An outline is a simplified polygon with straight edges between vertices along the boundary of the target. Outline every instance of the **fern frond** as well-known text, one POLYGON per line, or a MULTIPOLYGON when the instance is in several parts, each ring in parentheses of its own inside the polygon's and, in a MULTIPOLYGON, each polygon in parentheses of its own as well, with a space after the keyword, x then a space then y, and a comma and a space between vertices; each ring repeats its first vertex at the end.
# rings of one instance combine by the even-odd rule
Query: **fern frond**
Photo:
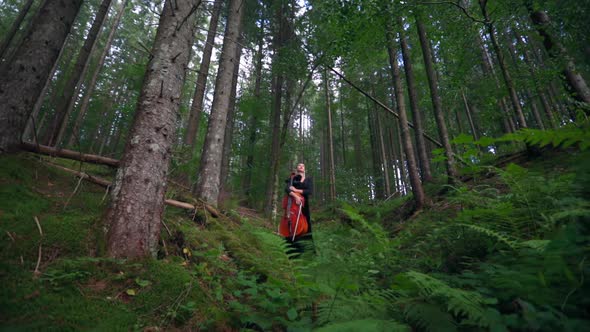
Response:
MULTIPOLYGON (((479 293, 453 288, 448 285, 443 281, 422 273, 414 271, 410 271, 397 276, 398 286, 403 290, 414 292, 425 302, 434 305, 443 306, 447 312, 451 314, 456 318, 465 320, 477 326, 486 327, 490 326, 492 323, 486 313, 486 303, 491 301, 486 301, 479 293)), ((421 311, 428 310, 434 313, 434 308, 427 306, 420 306, 411 310, 418 310, 414 313, 410 312, 407 315, 416 314, 416 317, 422 317, 421 311)), ((421 326, 427 327, 435 321, 424 320, 423 318, 420 322, 421 326)), ((409 303, 415 303, 414 299, 409 303)))
POLYGON ((395 321, 389 320, 367 319, 362 319, 360 320, 355 320, 339 323, 331 324, 318 329, 315 331, 322 332, 355 332, 359 331, 370 332, 374 331, 377 332, 408 332, 412 329, 407 325, 395 321))
POLYGON ((512 239, 507 235, 497 231, 483 227, 471 224, 459 224, 453 226, 460 226, 465 227, 476 232, 480 233, 495 239, 499 242, 504 244, 512 249, 516 249, 518 246, 518 242, 512 239))

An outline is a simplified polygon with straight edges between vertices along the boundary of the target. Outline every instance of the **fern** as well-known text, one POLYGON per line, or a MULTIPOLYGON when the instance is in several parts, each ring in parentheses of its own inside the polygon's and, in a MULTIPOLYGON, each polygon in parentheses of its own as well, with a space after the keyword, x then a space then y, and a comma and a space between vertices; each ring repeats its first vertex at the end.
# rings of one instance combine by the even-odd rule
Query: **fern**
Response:
MULTIPOLYGON (((449 286, 443 281, 422 273, 414 271, 410 271, 397 276, 395 285, 401 294, 411 295, 406 313, 410 319, 417 320, 418 325, 429 330, 437 330, 435 327, 439 319, 447 322, 451 321, 444 314, 445 311, 453 316, 453 318, 465 325, 473 325, 483 327, 489 327, 493 325, 494 321, 486 305, 495 303, 495 299, 487 299, 483 297, 479 293, 453 288, 449 286), (424 303, 437 306, 443 311, 437 311, 431 306, 425 305, 424 303), (426 312, 433 314, 433 316, 423 314, 426 312)), ((403 299, 399 302, 403 303, 403 299)))
POLYGON ((402 332, 411 331, 411 328, 407 325, 395 321, 389 320, 367 319, 361 319, 359 320, 355 320, 332 324, 331 324, 315 330, 319 332, 355 332, 359 331, 372 332, 372 331, 379 332, 379 331, 386 332, 402 332))

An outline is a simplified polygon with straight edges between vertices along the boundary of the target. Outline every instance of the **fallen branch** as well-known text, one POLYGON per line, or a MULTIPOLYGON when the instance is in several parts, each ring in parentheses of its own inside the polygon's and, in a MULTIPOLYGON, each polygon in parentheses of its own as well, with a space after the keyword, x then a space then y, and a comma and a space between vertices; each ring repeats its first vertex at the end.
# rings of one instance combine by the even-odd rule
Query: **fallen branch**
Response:
POLYGON ((35 215, 34 219, 37 225, 40 235, 39 245, 38 250, 38 256, 37 263, 35 269, 33 273, 36 278, 38 276, 42 273, 38 270, 41 262, 42 254, 42 248, 43 232, 38 218, 35 215))
POLYGON ((43 154, 55 157, 59 157, 81 161, 86 162, 105 165, 113 167, 119 167, 119 160, 101 156, 89 154, 84 154, 76 151, 64 149, 58 149, 47 146, 42 145, 38 145, 28 142, 24 142, 20 145, 24 150, 43 154))
MULTIPOLYGON (((100 178, 92 176, 86 173, 70 169, 50 162, 46 162, 47 164, 65 171, 69 173, 73 174, 85 180, 96 184, 106 188, 111 188, 111 182, 105 179, 100 178)), ((178 207, 180 208, 193 210, 196 209, 196 206, 189 203, 179 201, 170 199, 165 199, 165 204, 168 205, 178 207)), ((205 207, 214 217, 218 217, 219 213, 213 208, 205 205, 205 207)))

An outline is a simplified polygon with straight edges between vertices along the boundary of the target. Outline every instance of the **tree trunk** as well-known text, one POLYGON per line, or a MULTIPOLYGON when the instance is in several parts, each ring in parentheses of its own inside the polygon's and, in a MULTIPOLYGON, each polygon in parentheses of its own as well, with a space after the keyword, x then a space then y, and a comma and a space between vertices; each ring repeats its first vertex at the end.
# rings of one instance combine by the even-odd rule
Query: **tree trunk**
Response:
POLYGON ((6 52, 11 42, 15 36, 21 25, 25 17, 29 11, 34 1, 35 0, 27 0, 22 9, 20 10, 18 15, 8 32, 6 32, 4 40, 0 44, 0 64, 5 57, 6 52))
POLYGON ((512 28, 513 32, 518 44, 521 45, 522 49, 523 58, 529 69, 531 77, 535 83, 535 88, 538 95, 541 101, 543 109, 552 128, 556 128, 554 117, 546 95, 545 94, 542 89, 538 77, 535 65, 529 51, 528 47, 525 43, 517 28, 512 28))
POLYGON ((543 123, 542 118, 537 107, 534 97, 532 93, 528 88, 525 92, 525 94, 530 103, 532 112, 539 129, 544 130, 545 130, 545 127, 543 123))
POLYGON ((461 89, 461 94, 466 114, 472 134, 474 140, 477 141, 479 138, 478 132, 477 132, 474 121, 472 115, 471 109, 463 89, 461 89))
POLYGON ((418 210, 423 207, 425 200, 425 194, 420 179, 409 128, 405 104, 404 94, 401 82, 400 72, 395 49, 394 48, 395 37, 389 26, 387 33, 387 44, 393 84, 395 93, 396 102, 398 110, 402 141, 404 151, 408 165, 408 170, 415 203, 415 209, 418 210))
POLYGON ((283 75, 279 68, 280 56, 282 46, 283 46, 286 27, 283 18, 284 9, 282 5, 277 8, 275 15, 275 21, 277 25, 273 41, 273 73, 272 88, 273 100, 270 123, 272 128, 271 135, 270 168, 268 176, 268 181, 266 190, 265 207, 265 213, 274 218, 276 214, 276 202, 274 198, 276 197, 276 181, 278 174, 280 135, 282 95, 283 83, 283 75))
MULTIPOLYGON (((500 82, 495 72, 492 61, 488 52, 481 37, 478 32, 476 41, 481 51, 482 59, 482 70, 484 74, 488 74, 492 76, 494 80, 497 89, 500 90, 501 86, 500 82)), ((506 103, 504 98, 498 99, 498 106, 503 115, 502 120, 505 133, 511 133, 515 131, 515 125, 511 115, 507 108, 506 103)))
POLYGON ((187 128, 184 139, 184 144, 191 147, 191 156, 193 151, 201 116, 206 88, 211 57, 218 25, 222 2, 221 0, 215 0, 212 11, 208 32, 203 51, 201 62, 199 69, 195 91, 193 97, 187 128))
POLYGON ((58 100, 55 110, 55 114, 51 125, 49 129, 51 135, 47 145, 51 146, 58 146, 60 143, 67 125, 70 114, 75 104, 84 75, 86 73, 91 53, 94 48, 98 36, 110 7, 111 0, 102 0, 101 4, 83 46, 80 51, 77 58, 71 75, 66 83, 58 100))
POLYGON ((239 66, 239 62, 236 61, 236 53, 238 36, 242 23, 244 0, 231 0, 229 4, 229 10, 222 51, 219 64, 213 99, 206 137, 202 152, 197 185, 195 189, 195 194, 209 204, 217 206, 220 188, 220 173, 222 158, 226 125, 229 108, 233 74, 235 66, 239 66))
POLYGON ((403 21, 400 15, 398 18, 398 24, 400 27, 400 42, 406 76, 406 80, 408 88, 410 108, 412 112, 414 127, 414 133, 422 177, 423 182, 432 181, 432 176, 430 166, 430 162, 427 153, 425 140, 423 134, 424 130, 422 122, 422 113, 418 106, 419 101, 417 91, 411 59, 411 55, 409 49, 408 44, 403 26, 403 21))
MULTIPOLYGON (((47 111, 43 116, 43 121, 36 122, 44 102, 48 90, 51 84, 52 79, 57 69, 59 62, 64 51, 65 47, 62 47, 59 54, 57 59, 54 64, 47 78, 43 88, 33 107, 33 110, 29 117, 22 137, 23 141, 28 139, 32 136, 33 139, 36 143, 40 134, 40 129, 43 127, 42 124, 47 118, 47 111), (31 133, 33 129, 35 129, 35 133, 31 133)), ((67 43, 68 38, 66 38, 67 43)))
POLYGON ((527 124, 524 115, 513 81, 510 75, 501 49, 497 40, 495 27, 489 17, 487 10, 487 0, 479 0, 480 7, 485 20, 485 24, 488 30, 488 33, 498 61, 510 98, 511 102, 519 123, 518 124, 519 128, 527 128, 527 124))
POLYGON ((40 10, 39 18, 34 22, 30 31, 17 50, 12 61, 2 68, 0 75, 0 154, 17 150, 25 127, 27 119, 40 95, 53 66, 58 57, 73 22, 80 8, 82 0, 48 0, 40 10))
POLYGON ((74 145, 76 139, 79 139, 79 132, 85 115, 88 109, 89 103, 97 82, 100 73, 110 49, 119 24, 126 7, 128 1, 125 0, 121 6, 113 23, 104 47, 98 59, 97 65, 93 73, 83 98, 80 104, 80 108, 73 126, 73 128, 67 144, 70 147, 74 145))
POLYGON ((437 125, 441 142, 444 148, 446 159, 446 163, 447 173, 449 177, 449 182, 453 182, 457 175, 453 153, 448 134, 447 127, 445 123, 441 98, 438 92, 438 83, 434 66, 434 59, 430 47, 430 43, 427 38, 426 29, 424 25, 416 14, 416 23, 426 69, 434 112, 437 125))
POLYGON ((374 197, 377 200, 382 200, 384 197, 384 183, 383 178, 382 159, 382 155, 380 152, 380 145, 378 141, 378 133, 376 127, 376 121, 374 120, 377 115, 371 107, 367 101, 367 117, 369 133, 370 137, 371 153, 371 157, 373 169, 374 197))
POLYGON ((242 47, 243 37, 240 29, 239 33, 238 44, 236 51, 235 57, 237 65, 234 66, 234 70, 232 76, 232 82, 230 94, 230 100, 225 131, 222 159, 220 178, 221 192, 225 191, 226 186, 228 183, 228 178, 229 174, 233 135, 236 109, 237 89, 241 55, 242 53, 242 47))
POLYGON ((590 104, 590 89, 585 80, 577 70, 575 63, 563 45, 555 39, 549 31, 550 23, 550 17, 543 11, 536 11, 534 10, 532 1, 526 0, 526 6, 529 12, 532 21, 536 29, 543 39, 543 43, 550 56, 559 60, 564 65, 563 72, 568 89, 576 100, 590 104))
POLYGON ((123 258, 137 258, 156 254, 160 232, 170 157, 170 151, 174 137, 177 112, 180 106, 182 90, 196 27, 195 11, 201 2, 196 0, 184 2, 170 0, 165 2, 154 44, 151 52, 153 56, 148 64, 146 74, 138 103, 134 122, 116 178, 111 205, 107 211, 106 220, 109 227, 107 249, 109 256, 123 258))
MULTIPOLYGON (((250 116, 249 125, 249 148, 246 163, 246 174, 244 180, 244 191, 246 196, 249 197, 250 195, 252 183, 252 176, 254 165, 254 153, 257 139, 258 121, 258 112, 254 111, 250 116)), ((256 100, 260 100, 262 76, 262 61, 264 56, 263 52, 264 36, 264 30, 262 25, 261 28, 258 46, 255 74, 256 76, 255 81, 254 96, 256 100)))
POLYGON ((329 196, 328 200, 332 203, 335 202, 336 197, 335 178, 334 147, 333 144, 332 119, 331 103, 330 94, 330 88, 328 71, 325 69, 324 76, 324 80, 325 98, 327 114, 327 130, 328 152, 328 160, 329 182, 329 196))

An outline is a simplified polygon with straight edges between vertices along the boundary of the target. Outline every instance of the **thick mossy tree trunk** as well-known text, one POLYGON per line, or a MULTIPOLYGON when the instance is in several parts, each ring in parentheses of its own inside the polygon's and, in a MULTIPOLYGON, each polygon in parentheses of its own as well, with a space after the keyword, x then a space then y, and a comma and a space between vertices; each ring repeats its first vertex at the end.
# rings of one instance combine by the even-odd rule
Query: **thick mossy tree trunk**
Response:
POLYGON ((156 254, 160 234, 171 148, 174 137, 177 113, 180 106, 182 89, 189 60, 190 50, 194 40, 196 25, 195 12, 201 0, 183 1, 168 0, 164 4, 153 48, 151 52, 153 56, 147 65, 147 71, 137 106, 135 118, 116 178, 111 204, 106 215, 106 223, 108 227, 108 237, 107 248, 109 256, 123 258, 138 258, 156 254))
POLYGON ((205 142, 203 147, 197 185, 195 189, 195 194, 206 202, 213 205, 217 206, 220 189, 220 175, 227 117, 230 103, 230 99, 234 69, 239 64, 236 60, 236 53, 238 37, 243 15, 245 2, 242 0, 231 0, 229 6, 229 13, 225 33, 223 46, 218 70, 214 94, 205 142))
POLYGON ((67 125, 69 117, 72 111, 79 92, 82 81, 86 72, 90 57, 99 34, 109 10, 111 0, 103 0, 101 4, 84 43, 78 54, 72 73, 65 85, 58 98, 58 102, 56 106, 54 118, 49 128, 47 146, 57 146, 61 141, 67 125))
POLYGON ((187 128, 184 139, 184 144, 191 147, 191 156, 196 138, 201 116, 208 77, 211 57, 218 25, 222 2, 221 0, 215 0, 213 7, 207 36, 204 47, 195 90, 193 97, 187 128))
POLYGON ((47 0, 41 9, 37 20, 33 24, 29 32, 17 50, 11 62, 2 67, 0 74, 0 154, 17 150, 28 118, 45 85, 47 79, 59 55, 68 34, 82 3, 82 0, 47 0))

